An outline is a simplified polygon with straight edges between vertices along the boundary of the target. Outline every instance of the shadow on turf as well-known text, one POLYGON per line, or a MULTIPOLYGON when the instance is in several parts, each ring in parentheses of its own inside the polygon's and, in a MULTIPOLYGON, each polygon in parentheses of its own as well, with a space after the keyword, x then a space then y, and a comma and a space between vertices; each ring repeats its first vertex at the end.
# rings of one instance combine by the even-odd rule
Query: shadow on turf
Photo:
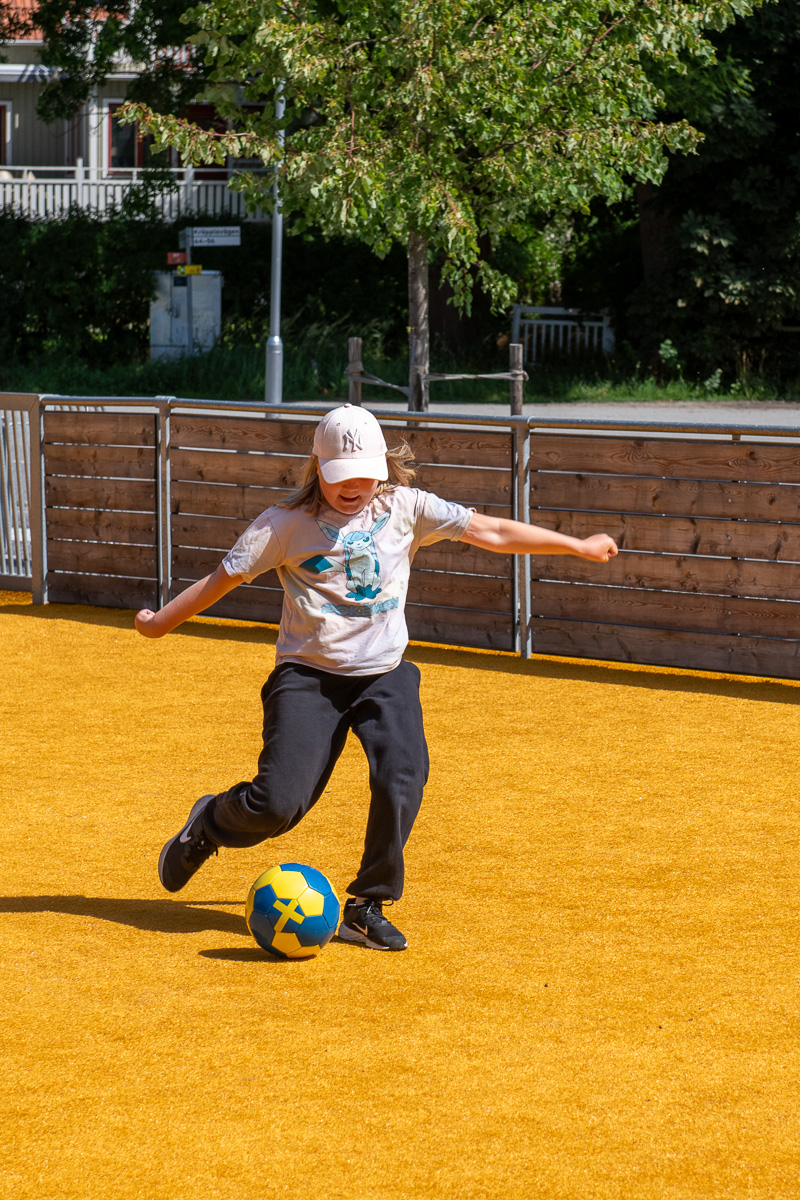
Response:
POLYGON ((256 946, 252 946, 247 948, 235 949, 228 948, 204 950, 199 951, 199 956, 213 960, 228 961, 244 963, 256 963, 289 966, 308 962, 309 958, 292 960, 280 959, 256 946))
POLYGON ((88 897, 77 895, 49 895, 0 897, 0 913, 51 913, 90 918, 128 926, 147 931, 181 934, 214 931, 250 938, 250 934, 243 916, 223 911, 214 911, 222 904, 233 906, 244 902, 191 902, 168 899, 151 900, 122 898, 118 899, 88 897))
MULTIPOLYGON (((800 704, 800 688, 798 681, 736 675, 730 678, 720 678, 713 674, 693 673, 621 662, 577 661, 571 658, 541 657, 524 660, 511 652, 495 652, 412 643, 405 656, 416 663, 515 675, 599 683, 656 691, 716 695, 753 701, 795 705, 800 704)), ((127 631, 134 637, 133 611, 66 604, 35 606, 28 604, 3 604, 0 612, 44 620, 66 620, 89 625, 104 625, 127 631)), ((223 623, 219 618, 193 618, 169 637, 184 637, 274 645, 277 639, 277 628, 271 625, 223 623)))

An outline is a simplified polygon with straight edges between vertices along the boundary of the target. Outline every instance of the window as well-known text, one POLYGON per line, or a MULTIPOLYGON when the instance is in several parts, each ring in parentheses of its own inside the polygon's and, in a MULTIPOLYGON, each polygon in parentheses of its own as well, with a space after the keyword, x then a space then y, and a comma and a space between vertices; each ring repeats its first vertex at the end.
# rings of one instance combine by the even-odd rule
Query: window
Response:
POLYGON ((150 156, 152 141, 150 135, 142 139, 138 133, 138 123, 122 125, 116 117, 116 113, 122 106, 122 102, 111 102, 108 107, 108 166, 111 171, 126 171, 151 165, 150 156))
POLYGON ((12 116, 11 105, 5 102, 0 102, 0 166, 8 166, 11 162, 11 146, 12 116))

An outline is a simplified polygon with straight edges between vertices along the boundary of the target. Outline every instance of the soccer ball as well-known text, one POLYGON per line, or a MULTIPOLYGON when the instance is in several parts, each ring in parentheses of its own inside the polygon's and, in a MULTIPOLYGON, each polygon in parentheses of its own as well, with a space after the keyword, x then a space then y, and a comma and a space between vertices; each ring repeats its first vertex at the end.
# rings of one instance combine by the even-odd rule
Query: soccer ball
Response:
POLYGON ((309 866, 293 863, 286 863, 269 868, 259 876, 252 885, 246 901, 246 920, 249 929, 259 946, 277 958, 286 959, 315 957, 333 936, 340 918, 340 903, 328 879, 319 871, 309 866))

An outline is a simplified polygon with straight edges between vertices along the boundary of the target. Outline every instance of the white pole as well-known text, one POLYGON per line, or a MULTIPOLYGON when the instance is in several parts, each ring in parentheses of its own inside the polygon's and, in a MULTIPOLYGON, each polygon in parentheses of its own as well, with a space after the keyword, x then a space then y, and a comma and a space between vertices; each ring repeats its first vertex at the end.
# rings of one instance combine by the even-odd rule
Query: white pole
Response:
MULTIPOLYGON (((280 336, 281 302, 282 243, 283 220, 278 189, 278 168, 276 164, 273 191, 274 201, 272 224, 271 282, 270 303, 270 335, 266 349, 266 364, 265 394, 267 404, 282 404, 283 376, 283 344, 280 336)), ((276 97, 275 110, 276 121, 282 120, 285 110, 285 103, 282 87, 279 83, 276 97)), ((282 129, 278 131, 279 144, 283 147, 285 134, 282 129)))

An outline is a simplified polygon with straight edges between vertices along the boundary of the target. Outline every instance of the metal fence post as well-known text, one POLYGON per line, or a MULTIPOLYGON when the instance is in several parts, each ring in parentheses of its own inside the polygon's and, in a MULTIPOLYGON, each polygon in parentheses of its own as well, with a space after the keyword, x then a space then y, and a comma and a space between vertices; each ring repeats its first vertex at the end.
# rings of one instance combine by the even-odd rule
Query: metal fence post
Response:
POLYGON ((32 600, 34 604, 41 605, 48 603, 47 568, 46 516, 44 486, 43 437, 43 421, 44 413, 41 397, 37 395, 33 400, 29 412, 30 464, 30 510, 32 585, 32 600))
MULTIPOLYGON (((514 469, 515 476, 514 507, 515 518, 524 523, 530 523, 529 482, 530 447, 530 429, 527 421, 517 419, 513 424, 514 469)), ((516 648, 523 660, 530 658, 532 651, 531 628, 531 571, 529 555, 516 555, 515 589, 516 593, 516 648)))
POLYGON ((156 421, 159 455, 156 466, 157 487, 156 492, 157 534, 159 548, 158 601, 159 607, 163 607, 171 599, 171 499, 170 476, 170 409, 172 398, 158 397, 159 406, 156 421))
POLYGON ((348 342, 348 399, 351 404, 362 405, 362 381, 357 376, 363 372, 362 353, 362 339, 358 337, 349 337, 348 342))

